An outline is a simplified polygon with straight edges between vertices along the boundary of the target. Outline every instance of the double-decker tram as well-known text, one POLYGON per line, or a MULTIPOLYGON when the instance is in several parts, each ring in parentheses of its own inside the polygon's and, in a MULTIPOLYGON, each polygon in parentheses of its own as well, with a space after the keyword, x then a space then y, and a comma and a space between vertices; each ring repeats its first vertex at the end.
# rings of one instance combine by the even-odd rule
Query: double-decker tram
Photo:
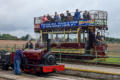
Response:
MULTIPOLYGON (((34 20, 34 30, 37 35, 38 40, 37 38, 36 48, 40 48, 44 49, 45 48, 47 39, 49 38, 51 39, 51 43, 50 48, 51 46, 51 52, 55 54, 58 57, 60 52, 62 54, 61 57, 66 58, 74 59, 72 58, 79 59, 94 59, 96 56, 97 54, 97 58, 100 58, 107 57, 106 53, 105 55, 105 51, 107 47, 107 45, 105 41, 105 33, 108 29, 107 24, 107 15, 108 15, 106 11, 96 10, 90 10, 92 11, 87 11, 89 13, 89 17, 85 18, 84 14, 86 11, 81 11, 80 14, 81 17, 79 19, 75 19, 67 20, 67 18, 66 16, 66 20, 56 21, 52 20, 54 21, 45 22, 43 21, 43 17, 35 17, 34 20)), ((76 13, 71 13, 71 15, 71 17, 74 18, 74 15, 72 15, 73 14, 75 14, 76 13)))

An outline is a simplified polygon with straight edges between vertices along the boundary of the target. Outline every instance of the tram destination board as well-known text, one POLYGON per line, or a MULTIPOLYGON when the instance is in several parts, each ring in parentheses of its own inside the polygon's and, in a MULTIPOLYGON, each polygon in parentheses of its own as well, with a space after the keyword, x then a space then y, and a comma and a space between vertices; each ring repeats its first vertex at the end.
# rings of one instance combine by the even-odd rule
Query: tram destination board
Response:
POLYGON ((77 21, 72 21, 66 22, 62 22, 48 23, 40 24, 40 29, 54 28, 58 28, 69 27, 82 26, 94 26, 95 24, 94 20, 81 20, 77 21))

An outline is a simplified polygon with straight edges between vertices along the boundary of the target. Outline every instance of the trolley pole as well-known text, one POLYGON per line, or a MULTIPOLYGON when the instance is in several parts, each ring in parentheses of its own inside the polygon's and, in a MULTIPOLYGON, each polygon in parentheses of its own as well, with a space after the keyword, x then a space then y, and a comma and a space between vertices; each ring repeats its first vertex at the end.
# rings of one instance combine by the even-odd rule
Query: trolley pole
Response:
POLYGON ((64 42, 66 42, 65 39, 65 33, 66 33, 64 28, 64 42))

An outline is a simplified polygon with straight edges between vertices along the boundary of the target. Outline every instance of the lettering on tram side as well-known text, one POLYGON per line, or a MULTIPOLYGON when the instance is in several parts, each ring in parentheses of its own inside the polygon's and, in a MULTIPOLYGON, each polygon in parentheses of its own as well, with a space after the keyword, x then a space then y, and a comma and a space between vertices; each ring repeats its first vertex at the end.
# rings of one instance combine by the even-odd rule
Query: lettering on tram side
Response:
POLYGON ((91 26, 95 25, 94 20, 79 20, 81 21, 76 21, 64 22, 60 22, 50 23, 40 24, 40 29, 53 28, 58 28, 67 27, 80 26, 91 26))

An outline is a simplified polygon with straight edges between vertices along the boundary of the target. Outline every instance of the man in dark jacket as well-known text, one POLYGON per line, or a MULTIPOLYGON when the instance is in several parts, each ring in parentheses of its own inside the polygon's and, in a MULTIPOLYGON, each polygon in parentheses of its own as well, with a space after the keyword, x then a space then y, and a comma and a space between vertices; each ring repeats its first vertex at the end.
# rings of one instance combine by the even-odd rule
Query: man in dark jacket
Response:
POLYGON ((14 74, 16 75, 20 75, 21 74, 20 69, 21 62, 23 57, 22 50, 18 49, 19 50, 16 50, 14 57, 14 74))
POLYGON ((70 12, 67 10, 66 13, 67 14, 66 19, 68 21, 72 21, 73 19, 73 18, 70 12))
POLYGON ((33 43, 31 41, 31 40, 27 42, 25 48, 28 49, 26 48, 30 49, 33 49, 33 43))

